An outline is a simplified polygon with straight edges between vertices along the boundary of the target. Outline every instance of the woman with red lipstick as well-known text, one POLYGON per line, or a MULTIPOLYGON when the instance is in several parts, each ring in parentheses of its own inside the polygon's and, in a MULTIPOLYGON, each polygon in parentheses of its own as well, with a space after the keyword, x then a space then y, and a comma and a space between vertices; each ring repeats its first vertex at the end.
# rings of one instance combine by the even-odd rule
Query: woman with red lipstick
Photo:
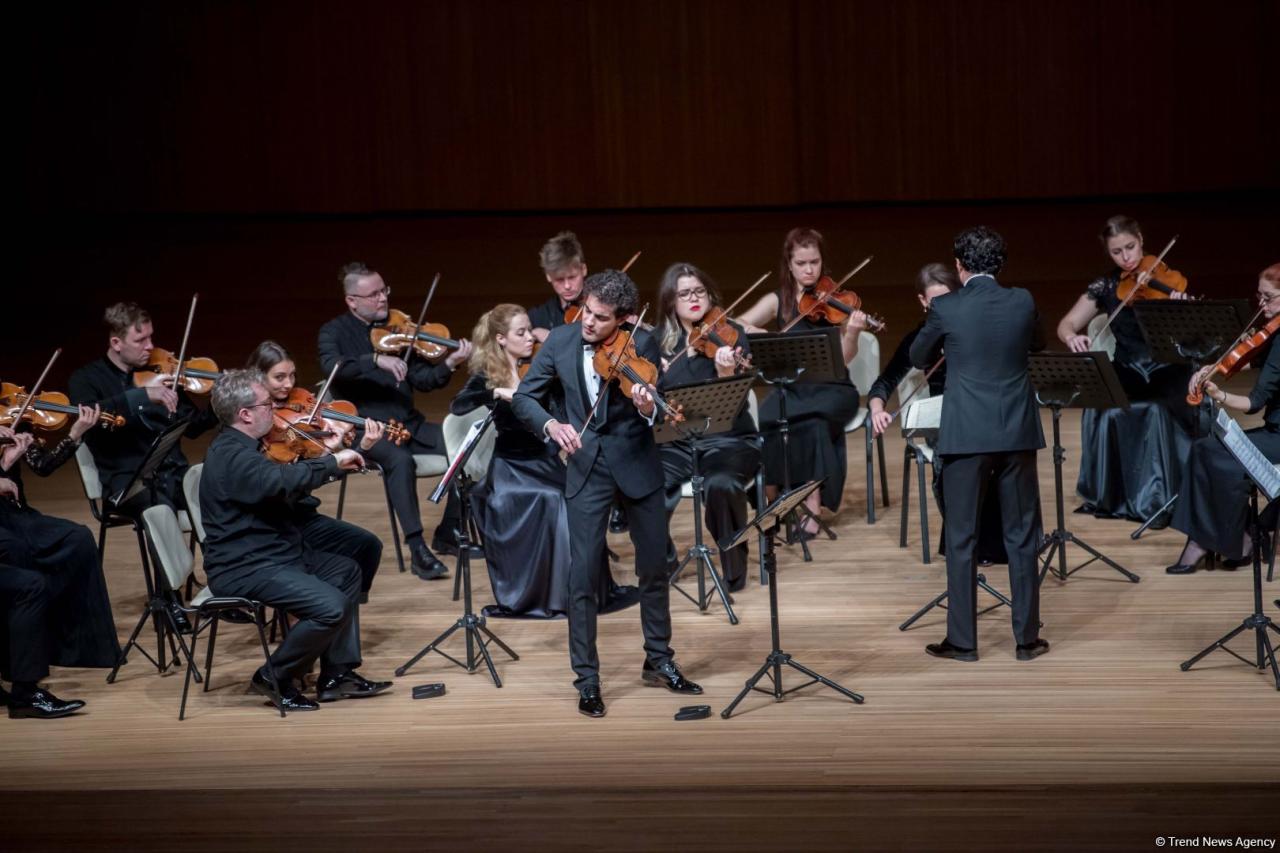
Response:
MULTIPOLYGON (((1192 367, 1154 361, 1133 311, 1127 307, 1121 309, 1109 327, 1115 338, 1113 366, 1133 406, 1128 410, 1085 410, 1082 415, 1081 434, 1082 451, 1077 490, 1085 502, 1081 509, 1097 516, 1143 521, 1158 512, 1178 491, 1181 472, 1194 434, 1196 410, 1184 401, 1192 367)), ((1138 222, 1126 216, 1112 216, 1098 235, 1114 267, 1091 284, 1057 326, 1058 338, 1073 352, 1087 352, 1093 344, 1086 331, 1095 316, 1113 314, 1123 301, 1117 292, 1124 277, 1135 275, 1145 259, 1148 265, 1155 259, 1145 254, 1143 236, 1138 222)), ((1164 268, 1152 278, 1152 284, 1186 288, 1186 279, 1175 270, 1164 268)), ((1152 526, 1163 527, 1168 523, 1167 514, 1152 526)), ((1173 292, 1171 299, 1187 298, 1184 292, 1173 292)))
MULTIPOLYGON (((659 390, 730 376, 740 371, 750 351, 741 325, 728 321, 740 333, 737 347, 719 347, 713 359, 686 344, 712 308, 721 306, 715 283, 700 269, 690 264, 676 263, 666 269, 659 288, 659 308, 655 331, 664 360, 659 390)), ((760 466, 760 452, 751 439, 757 429, 745 402, 729 432, 707 436, 700 440, 699 468, 704 477, 704 496, 707 528, 715 542, 741 528, 747 521, 748 486, 760 466)), ((692 449, 687 441, 675 441, 660 445, 668 513, 673 512, 680 501, 681 487, 692 474, 692 449)), ((720 555, 724 578, 732 592, 745 587, 748 554, 746 544, 720 555)))
MULTIPOLYGON (((790 436, 788 458, 789 485, 795 486, 811 480, 823 480, 823 485, 806 500, 806 506, 816 519, 823 505, 834 512, 839 509, 848 465, 844 426, 858 413, 859 393, 845 374, 839 381, 796 384, 787 390, 787 413, 790 436)), ((815 287, 826 273, 822 234, 811 228, 793 228, 785 237, 782 252, 779 289, 762 297, 738 318, 747 327, 762 327, 774 322, 780 330, 794 319, 802 293, 815 287)), ((783 485, 783 457, 781 436, 776 427, 780 414, 778 392, 773 392, 760 404, 760 426, 765 439, 764 460, 766 481, 773 489, 783 485)), ((841 326, 841 347, 846 365, 858 354, 858 334, 866 328, 866 314, 854 310, 841 326)), ((814 322, 804 318, 790 329, 798 333, 826 327, 825 321, 814 322)), ((804 520, 800 534, 811 539, 819 529, 813 518, 804 520)))

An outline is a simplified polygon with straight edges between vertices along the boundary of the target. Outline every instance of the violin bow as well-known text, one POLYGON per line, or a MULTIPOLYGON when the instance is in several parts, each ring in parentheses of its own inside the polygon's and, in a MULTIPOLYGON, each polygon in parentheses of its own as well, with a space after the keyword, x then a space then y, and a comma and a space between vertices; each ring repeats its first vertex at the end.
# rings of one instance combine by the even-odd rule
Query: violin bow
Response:
POLYGON ((403 361, 408 364, 415 348, 417 331, 420 329, 424 321, 427 310, 442 275, 438 271, 434 277, 424 302, 419 316, 417 322, 413 328, 411 339, 402 356, 403 361))
MULTIPOLYGON (((818 305, 822 305, 827 303, 835 293, 839 291, 844 284, 871 262, 874 256, 867 256, 863 261, 841 279, 832 290, 818 298, 818 305)), ((798 323, 800 319, 806 315, 797 313, 797 315, 780 331, 784 332, 788 331, 798 323)))
POLYGON ((621 269, 620 272, 626 273, 641 255, 642 251, 636 251, 621 269))
POLYGON ((51 368, 62 352, 62 348, 57 348, 54 352, 33 386, 31 391, 27 393, 13 421, 15 430, 20 423, 22 418, 25 413, 31 406, 33 400, 39 392, 46 377, 51 368))
POLYGON ((631 329, 626 330, 627 341, 611 361, 609 375, 608 377, 600 377, 601 383, 600 391, 581 430, 578 430, 579 435, 583 434, 592 422, 602 399, 607 396, 608 385, 615 375, 618 364, 634 336, 635 329, 639 328, 650 306, 646 303, 640 314, 636 323, 631 329))
MULTIPOLYGON (((1098 337, 1108 329, 1118 314, 1135 299, 1140 287, 1135 285, 1127 299, 1123 300, 1108 317, 1107 321, 1094 337, 1098 337)), ((1148 274, 1148 279, 1153 276, 1155 271, 1180 237, 1176 234, 1168 243, 1157 257, 1148 274)), ((1145 282, 1141 282, 1141 286, 1145 286, 1145 282)))
MULTIPOLYGON (((732 320, 731 314, 734 308, 744 300, 747 296, 770 276, 772 272, 767 272, 758 279, 727 308, 722 310, 725 320, 732 320)), ((685 347, 668 362, 668 368, 682 357, 686 355, 694 340, 700 339, 695 334, 690 336, 689 346, 685 347)))
POLYGON ((327 396, 331 385, 335 378, 337 371, 346 359, 338 359, 335 363, 328 377, 316 397, 316 401, 311 412, 309 412, 306 419, 309 423, 313 422, 317 412, 322 408, 323 402, 327 396))
POLYGON ((1259 308, 1234 341, 1223 350, 1219 357, 1209 368, 1204 379, 1197 383, 1197 391, 1203 392, 1204 387, 1227 356, 1239 344, 1247 337, 1254 326, 1265 310, 1265 306, 1259 308))
POLYGON ((194 293, 192 298, 185 330, 178 355, 176 371, 173 380, 173 387, 175 391, 179 390, 183 378, 185 354, 188 345, 189 337, 192 327, 198 299, 198 293, 194 293))
POLYGON ((946 357, 944 353, 938 359, 928 370, 923 377, 923 381, 918 385, 907 395, 905 399, 900 400, 897 410, 892 413, 890 420, 891 425, 905 409, 907 405, 916 394, 922 389, 928 387, 928 381, 937 370, 938 370, 945 360, 946 357))

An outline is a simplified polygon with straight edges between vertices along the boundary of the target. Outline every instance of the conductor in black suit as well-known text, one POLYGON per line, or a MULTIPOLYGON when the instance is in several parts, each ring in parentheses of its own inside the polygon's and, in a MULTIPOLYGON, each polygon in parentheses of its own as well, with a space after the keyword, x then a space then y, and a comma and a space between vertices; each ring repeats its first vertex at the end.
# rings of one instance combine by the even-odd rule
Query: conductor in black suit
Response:
MULTIPOLYGON (((565 493, 571 542, 569 589, 569 650, 579 696, 579 712, 592 717, 603 716, 596 637, 596 574, 605 563, 606 534, 610 509, 616 497, 629 514, 631 539, 635 548, 646 659, 641 674, 643 681, 680 693, 701 694, 701 687, 685 679, 673 660, 665 551, 668 535, 661 462, 651 429, 657 413, 653 398, 642 385, 633 385, 630 400, 615 381, 604 384, 592 365, 595 345, 623 332, 621 319, 634 312, 639 297, 634 283, 622 272, 607 270, 586 279, 581 321, 552 329, 511 401, 515 413, 533 432, 550 437, 568 454, 565 493), (557 379, 564 389, 567 423, 560 422, 547 409, 557 379)), ((660 354, 656 342, 646 331, 636 330, 634 339, 638 354, 658 365, 660 354)))
POLYGON ((1038 550, 1041 533, 1036 451, 1045 446, 1036 400, 1028 376, 1029 353, 1043 348, 1044 340, 1034 300, 1026 289, 1001 287, 995 278, 1007 258, 1003 237, 984 226, 964 230, 953 241, 961 290, 933 299, 926 323, 910 348, 911 362, 925 370, 945 351, 947 372, 937 451, 944 459, 945 529, 949 603, 946 638, 925 648, 931 656, 977 661, 975 552, 980 508, 988 488, 996 488, 1001 505, 1012 592, 1012 619, 1018 660, 1029 660, 1050 650, 1048 642, 1039 638, 1038 550))

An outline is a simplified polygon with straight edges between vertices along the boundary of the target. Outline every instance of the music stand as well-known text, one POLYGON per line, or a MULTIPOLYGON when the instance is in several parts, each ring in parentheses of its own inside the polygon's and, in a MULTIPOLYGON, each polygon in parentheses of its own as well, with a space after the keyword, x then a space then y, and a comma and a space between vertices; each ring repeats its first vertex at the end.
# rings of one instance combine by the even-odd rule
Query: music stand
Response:
POLYGON ((483 659, 496 688, 503 686, 487 647, 490 642, 495 643, 514 660, 520 660, 515 652, 487 628, 485 616, 473 613, 469 550, 471 542, 469 534, 472 525, 470 501, 470 491, 474 484, 465 470, 468 461, 478 445, 480 438, 492 424, 494 415, 491 409, 485 419, 472 424, 460 449, 430 496, 432 503, 439 503, 452 487, 459 505, 459 522, 455 532, 458 544, 456 571, 461 581, 463 593, 463 613, 454 623, 395 671, 396 677, 402 677, 415 664, 430 652, 436 653, 470 673, 474 673, 483 659), (454 658, 439 647, 458 630, 464 631, 466 654, 465 661, 454 658))
POLYGON ((1270 665, 1277 690, 1280 690, 1280 665, 1277 661, 1277 653, 1266 631, 1280 631, 1263 610, 1262 589, 1262 534, 1258 508, 1258 492, 1262 491, 1272 501, 1280 494, 1280 472, 1247 437, 1236 422, 1220 409, 1213 428, 1214 433, 1242 467, 1249 482, 1249 524, 1255 546, 1253 550, 1253 587, 1254 609, 1239 625, 1180 666, 1182 671, 1187 671, 1197 662, 1215 650, 1222 649, 1242 661, 1263 671, 1270 665), (1226 646, 1228 642, 1241 633, 1251 629, 1255 632, 1256 661, 1251 661, 1226 646))
MULTIPOLYGON (((775 387, 779 402, 777 429, 782 442, 783 474, 782 493, 791 490, 789 458, 789 422, 787 418, 787 392, 795 383, 836 382, 847 376, 840 339, 840 329, 834 327, 802 332, 748 334, 753 366, 757 369, 757 383, 775 387)), ((793 509, 786 521, 785 544, 801 543, 804 562, 812 559, 807 543, 796 531, 797 512, 813 519, 830 540, 837 538, 833 530, 804 507, 800 506, 793 509)))
POLYGON ((131 648, 136 648, 163 674, 172 665, 166 661, 165 646, 167 640, 173 664, 179 663, 179 646, 188 659, 190 654, 169 608, 172 601, 161 593, 161 577, 148 556, 149 550, 140 515, 123 512, 120 508, 145 492, 150 492, 149 507, 157 502, 154 487, 154 479, 156 472, 182 438, 190 422, 190 418, 183 418, 169 424, 156 436, 142 461, 122 490, 104 502, 104 511, 130 520, 140 543, 140 554, 147 596, 144 606, 136 625, 107 679, 107 683, 113 683, 131 648), (157 654, 154 658, 138 644, 137 639, 148 619, 152 619, 157 638, 157 654))
POLYGON ((675 590, 705 611, 710 603, 712 593, 718 594, 731 624, 738 624, 738 619, 732 608, 732 601, 715 566, 711 550, 703 543, 703 478, 700 466, 701 443, 705 436, 729 431, 746 402, 746 397, 755 381, 755 374, 746 374, 664 389, 662 393, 670 405, 682 408, 685 419, 684 423, 662 422, 654 427, 655 440, 659 443, 687 440, 690 444, 694 523, 694 543, 669 578, 669 583, 675 590), (696 564, 697 598, 693 597, 679 585, 678 580, 691 560, 696 564), (707 589, 705 576, 709 573, 713 589, 707 589))
POLYGON ((776 581, 776 557, 773 547, 773 538, 784 517, 820 486, 821 481, 810 481, 780 496, 735 534, 720 541, 720 550, 727 550, 749 540, 755 530, 762 534, 763 559, 768 577, 772 647, 763 664, 745 684, 733 701, 721 713, 721 717, 727 719, 739 703, 753 690, 773 695, 776 702, 780 702, 787 695, 817 682, 838 692, 858 704, 864 703, 864 697, 830 680, 797 662, 780 648, 779 614, 776 581), (811 680, 785 690, 782 687, 782 669, 784 665, 799 671, 811 680), (773 689, 767 690, 756 686, 757 682, 768 674, 773 689))
POLYGON ((1040 574, 1040 584, 1049 571, 1055 555, 1058 559, 1057 578, 1061 581, 1095 561, 1101 561, 1133 582, 1139 582, 1140 577, 1124 568, 1066 529, 1064 504, 1062 467, 1065 460, 1065 450, 1061 444, 1060 421, 1062 408, 1128 408, 1129 403, 1112 365, 1104 352, 1087 352, 1083 353, 1032 353, 1029 362, 1029 374, 1039 405, 1050 408, 1052 413, 1056 513, 1057 527, 1045 540, 1040 549, 1044 552, 1044 562, 1040 574), (1092 555, 1091 559, 1068 571, 1066 565, 1066 546, 1070 541, 1092 555))

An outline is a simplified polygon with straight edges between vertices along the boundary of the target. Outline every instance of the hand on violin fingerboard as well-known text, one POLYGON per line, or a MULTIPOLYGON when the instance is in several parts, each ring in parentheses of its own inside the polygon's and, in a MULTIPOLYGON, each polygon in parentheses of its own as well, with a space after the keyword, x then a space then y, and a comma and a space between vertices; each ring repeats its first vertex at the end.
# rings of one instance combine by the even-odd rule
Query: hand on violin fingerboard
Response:
POLYGON ((652 418, 656 408, 656 404, 653 397, 645 386, 639 383, 635 383, 632 388, 631 398, 637 410, 643 416, 647 418, 652 418))
POLYGON ((468 339, 462 338, 458 341, 459 347, 446 357, 445 362, 450 369, 455 369, 469 359, 473 350, 473 345, 468 339))

